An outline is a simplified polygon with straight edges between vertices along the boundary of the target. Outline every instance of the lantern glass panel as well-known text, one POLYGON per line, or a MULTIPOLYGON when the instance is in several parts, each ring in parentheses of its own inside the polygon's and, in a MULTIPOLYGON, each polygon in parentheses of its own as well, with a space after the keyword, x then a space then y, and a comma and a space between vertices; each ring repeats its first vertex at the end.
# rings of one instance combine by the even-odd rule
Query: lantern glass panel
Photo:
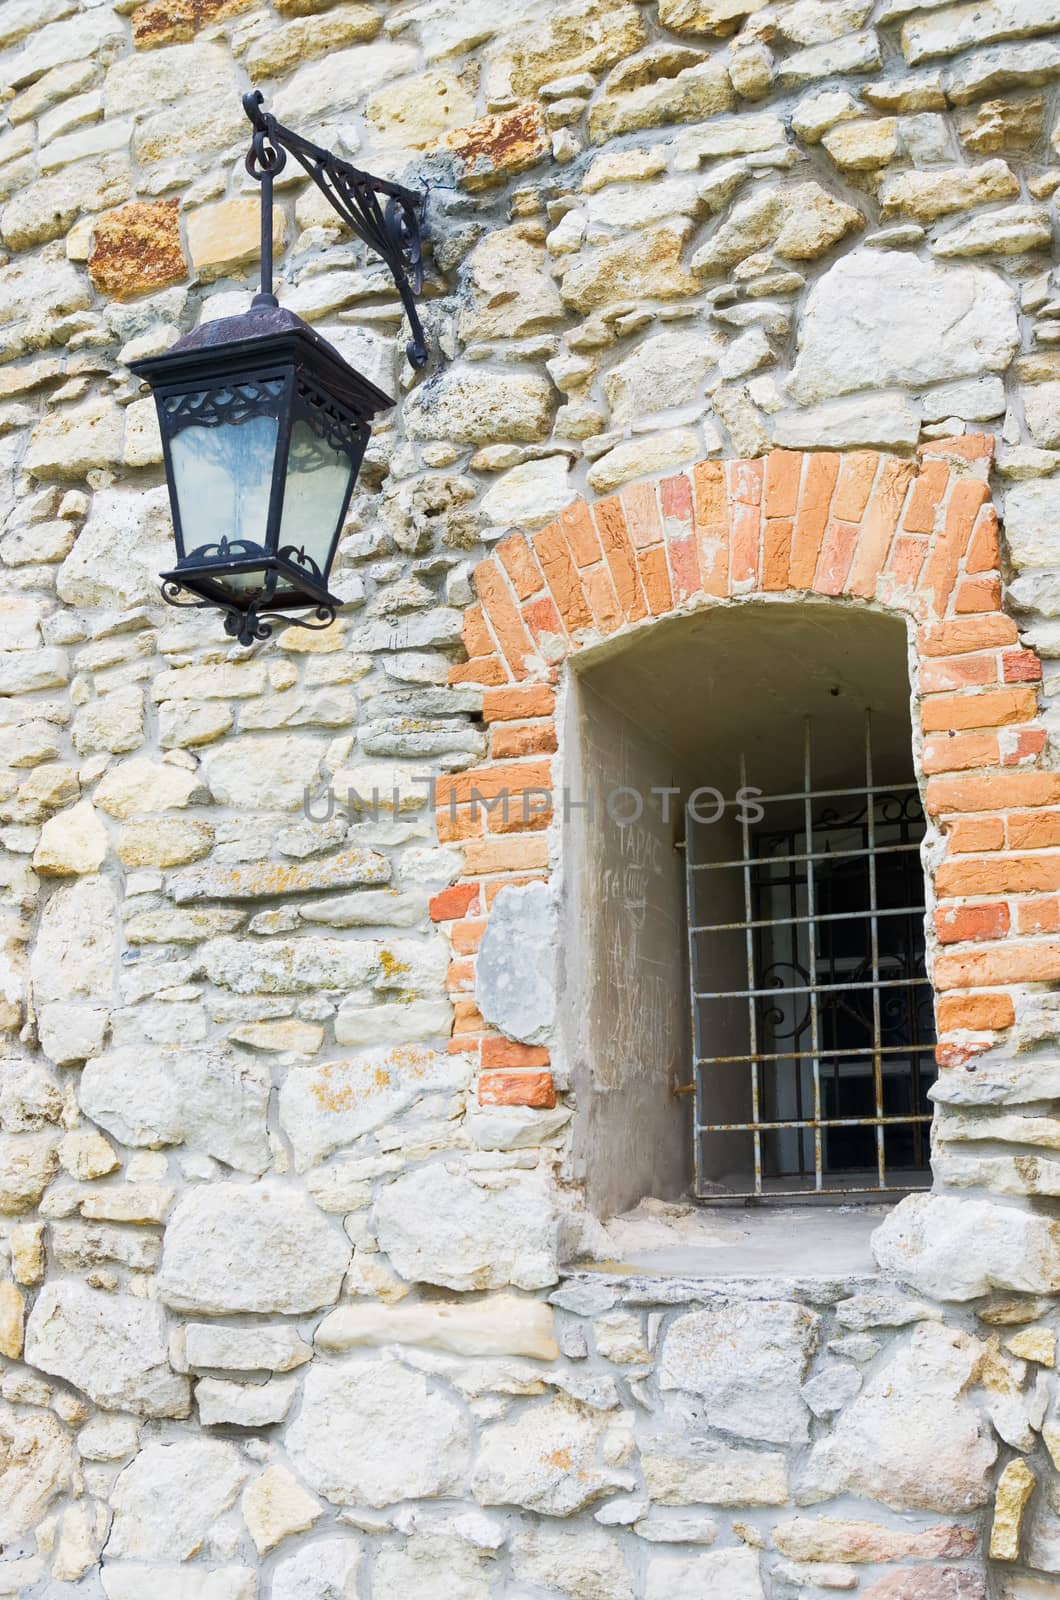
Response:
MULTIPOLYGON (((170 441, 173 483, 188 556, 201 549, 206 554, 220 554, 211 547, 244 540, 261 549, 266 533, 278 430, 277 417, 259 414, 206 426, 193 424, 178 431, 170 441)), ((242 593, 261 588, 264 570, 225 575, 221 581, 230 589, 242 593)), ((234 558, 243 553, 237 549, 230 552, 234 558)))
POLYGON ((332 544, 343 512, 355 465, 347 451, 317 434, 306 418, 298 417, 292 427, 278 548, 282 550, 288 545, 304 551, 326 577, 332 544))

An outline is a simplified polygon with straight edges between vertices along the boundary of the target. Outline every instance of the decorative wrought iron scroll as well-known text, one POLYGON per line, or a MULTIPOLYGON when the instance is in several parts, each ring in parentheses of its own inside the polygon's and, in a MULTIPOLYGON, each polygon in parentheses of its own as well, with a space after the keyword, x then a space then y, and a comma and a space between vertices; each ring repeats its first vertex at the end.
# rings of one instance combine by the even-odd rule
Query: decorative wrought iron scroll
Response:
POLYGON ((277 122, 274 116, 263 109, 263 94, 255 90, 243 96, 243 107, 254 129, 245 169, 262 187, 262 303, 275 304, 272 287, 272 185, 290 153, 317 186, 343 221, 387 263, 395 282, 412 332, 406 348, 412 366, 419 368, 427 363, 427 347, 415 300, 423 285, 422 235, 426 195, 368 174, 277 122))

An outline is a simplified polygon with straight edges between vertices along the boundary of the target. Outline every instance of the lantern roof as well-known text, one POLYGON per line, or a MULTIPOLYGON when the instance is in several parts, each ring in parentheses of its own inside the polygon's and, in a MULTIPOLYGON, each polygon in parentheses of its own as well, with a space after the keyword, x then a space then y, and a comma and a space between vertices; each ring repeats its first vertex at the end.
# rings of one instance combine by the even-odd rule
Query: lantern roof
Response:
POLYGON ((261 361, 286 360, 307 366, 335 397, 362 416, 391 408, 396 401, 354 369, 333 346, 293 312, 275 304, 259 303, 239 315, 207 321, 175 342, 166 352, 129 362, 130 371, 152 383, 221 376, 261 361))

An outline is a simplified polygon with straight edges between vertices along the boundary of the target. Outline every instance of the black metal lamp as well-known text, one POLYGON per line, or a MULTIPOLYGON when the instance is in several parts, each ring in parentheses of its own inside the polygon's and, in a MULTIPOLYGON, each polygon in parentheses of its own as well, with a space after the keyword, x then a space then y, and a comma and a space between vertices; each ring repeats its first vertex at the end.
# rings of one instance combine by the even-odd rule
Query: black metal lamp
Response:
POLYGON ((272 633, 266 614, 307 628, 328 626, 339 602, 328 590, 329 575, 346 510, 370 435, 372 416, 395 402, 350 366, 334 348, 293 313, 280 308, 272 289, 272 185, 291 152, 351 228, 388 261, 413 331, 406 351, 413 366, 423 366, 428 355, 413 297, 422 286, 420 239, 424 196, 361 172, 280 125, 261 109, 262 95, 255 91, 242 101, 255 129, 246 168, 262 185, 262 286, 247 313, 206 324, 182 338, 167 353, 129 363, 132 371, 146 380, 156 399, 178 556, 177 567, 162 575, 162 595, 171 605, 221 608, 226 629, 245 646, 272 633))

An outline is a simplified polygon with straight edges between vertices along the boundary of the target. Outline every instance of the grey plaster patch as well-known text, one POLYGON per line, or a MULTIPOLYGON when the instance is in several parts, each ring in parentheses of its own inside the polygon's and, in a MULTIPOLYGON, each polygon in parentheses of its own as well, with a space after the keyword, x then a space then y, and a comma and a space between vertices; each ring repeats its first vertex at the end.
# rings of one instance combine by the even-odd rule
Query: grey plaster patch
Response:
POLYGON ((502 889, 495 899, 477 959, 477 1002, 483 1017, 510 1038, 528 1044, 540 1044, 548 1038, 556 1013, 556 956, 558 937, 558 922, 552 893, 545 884, 538 883, 502 889))

